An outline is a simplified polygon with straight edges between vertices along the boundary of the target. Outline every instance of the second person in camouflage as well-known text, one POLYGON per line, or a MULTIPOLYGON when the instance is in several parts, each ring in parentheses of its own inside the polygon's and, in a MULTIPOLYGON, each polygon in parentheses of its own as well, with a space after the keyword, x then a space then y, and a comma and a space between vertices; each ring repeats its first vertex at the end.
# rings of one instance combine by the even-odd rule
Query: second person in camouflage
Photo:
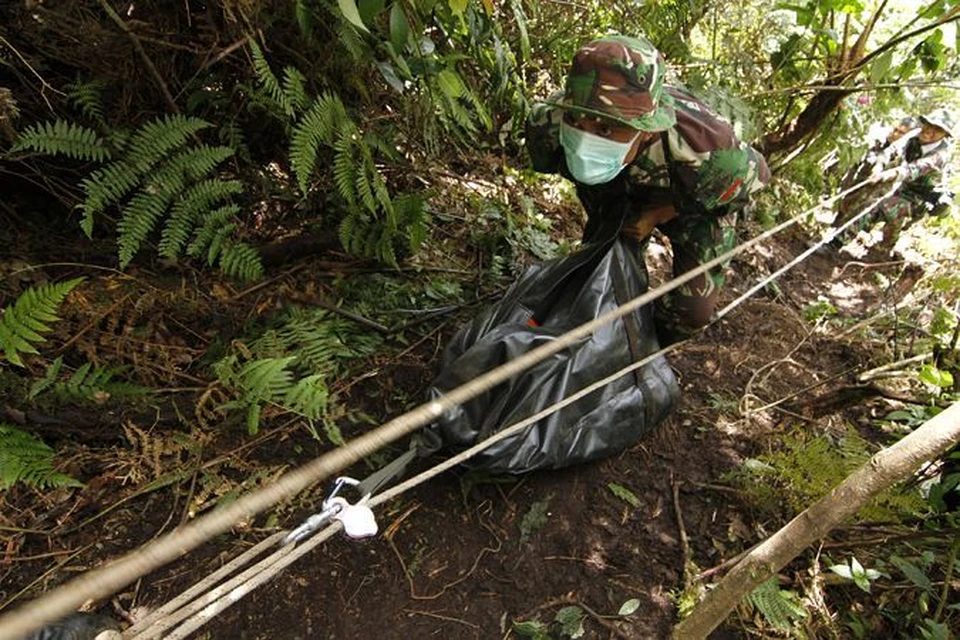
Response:
MULTIPOLYGON (((666 86, 664 59, 652 44, 642 37, 610 36, 589 42, 576 53, 563 92, 534 107, 527 128, 527 146, 536 171, 560 174, 573 181, 588 216, 584 240, 594 240, 606 222, 627 212, 620 234, 636 243, 641 258, 653 229, 658 227, 672 242, 674 275, 679 275, 731 249, 735 243, 732 226, 723 226, 720 219, 747 204, 750 195, 771 179, 764 157, 735 136, 732 126, 696 97, 679 88, 666 86)), ((711 320, 723 280, 720 268, 705 276, 699 276, 657 302, 658 336, 664 345, 682 338, 711 320)))

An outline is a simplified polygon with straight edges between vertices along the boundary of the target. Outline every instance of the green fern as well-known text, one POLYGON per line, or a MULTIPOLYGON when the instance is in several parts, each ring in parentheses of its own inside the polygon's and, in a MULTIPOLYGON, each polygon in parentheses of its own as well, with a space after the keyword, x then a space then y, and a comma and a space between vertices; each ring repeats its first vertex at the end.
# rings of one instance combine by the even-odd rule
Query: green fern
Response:
POLYGON ((337 96, 332 94, 325 94, 315 101, 294 127, 291 138, 290 149, 290 163, 302 192, 307 192, 310 177, 315 169, 317 155, 321 145, 333 145, 337 131, 349 131, 348 135, 353 135, 354 129, 343 104, 337 96))
POLYGON ((8 489, 18 482, 31 486, 41 488, 68 486, 79 487, 84 485, 76 480, 55 470, 54 465, 55 452, 39 439, 23 431, 5 423, 0 423, 0 489, 8 489))
POLYGON ((203 219, 204 215, 214 210, 213 208, 231 196, 240 194, 243 190, 243 185, 238 181, 205 180, 195 184, 185 191, 171 208, 169 218, 162 232, 158 250, 160 255, 173 259, 182 252, 194 230, 203 219))
POLYGON ((256 280, 262 276, 263 268, 259 253, 252 247, 244 243, 230 243, 219 253, 219 264, 222 271, 228 275, 246 281, 256 280))
POLYGON ((306 108, 310 101, 305 85, 306 81, 305 77, 300 71, 293 67, 286 67, 284 70, 284 76, 282 90, 286 103, 290 105, 292 113, 297 113, 302 111, 306 108))
POLYGON ((382 338, 359 332, 355 324, 321 310, 292 309, 279 322, 278 326, 269 328, 242 350, 243 356, 229 355, 214 365, 215 372, 223 385, 234 392, 236 398, 220 408, 245 410, 248 430, 254 432, 258 429, 263 407, 268 405, 296 413, 310 420, 321 420, 329 407, 330 396, 327 381, 343 374, 345 362, 374 352, 382 343, 382 338))
POLYGON ((52 155, 64 155, 74 159, 92 161, 104 161, 112 156, 95 131, 83 126, 61 120, 57 120, 52 123, 38 123, 26 128, 20 135, 11 149, 12 153, 31 151, 52 155))
POLYGON ((235 225, 231 222, 240 211, 239 206, 230 204, 223 206, 206 213, 201 225, 197 230, 193 239, 187 248, 186 252, 189 257, 200 257, 206 248, 208 254, 208 264, 213 265, 223 247, 224 241, 230 237, 235 225))
MULTIPOLYGON (((770 510, 771 505, 789 510, 789 515, 798 513, 826 494, 871 457, 871 445, 849 427, 841 437, 814 436, 802 431, 787 435, 781 441, 781 449, 759 457, 755 464, 728 475, 729 479, 738 485, 758 508, 770 510)), ((917 491, 903 491, 897 486, 882 493, 858 512, 857 519, 884 521, 922 516, 929 508, 917 491)))
POLYGON ((18 353, 38 353, 34 345, 46 341, 40 334, 51 330, 48 324, 57 321, 56 311, 68 293, 83 281, 82 277, 60 283, 50 284, 28 289, 11 305, 5 308, 0 316, 0 346, 9 361, 18 366, 24 366, 18 353))
POLYGON ((106 124, 103 111, 102 100, 103 82, 99 81, 85 82, 79 80, 65 86, 68 101, 86 117, 102 125, 106 124))
POLYGON ((95 216, 115 204, 122 208, 117 227, 118 258, 121 266, 126 268, 154 232, 160 231, 158 251, 161 256, 176 260, 184 251, 195 258, 207 250, 209 265, 218 264, 227 275, 248 279, 261 277, 263 269, 258 253, 246 244, 235 242, 231 237, 237 227, 234 221, 240 209, 224 201, 242 193, 242 184, 238 181, 208 177, 235 152, 230 147, 191 143, 190 138, 210 124, 195 118, 171 116, 146 123, 135 132, 124 149, 122 158, 94 172, 81 183, 87 195, 82 206, 81 228, 92 238, 95 216))
POLYGON ((139 184, 140 176, 133 167, 122 161, 118 161, 93 172, 90 176, 82 181, 81 185, 86 194, 85 201, 81 206, 82 214, 80 225, 88 238, 92 238, 94 221, 94 216, 105 210, 109 206, 119 202, 139 184))
POLYGON ((780 589, 775 576, 757 587, 748 595, 747 599, 752 606, 761 613, 766 621, 781 631, 790 631, 796 621, 805 619, 808 614, 800 603, 797 595, 791 591, 780 589))
POLYGON ((122 372, 122 368, 94 366, 88 363, 82 365, 66 379, 61 379, 62 357, 58 357, 47 368, 43 377, 35 381, 31 386, 28 396, 31 400, 42 394, 49 393, 63 399, 84 401, 101 404, 110 399, 133 398, 148 394, 150 389, 114 379, 122 372))
POLYGON ((283 406, 311 420, 316 420, 321 418, 327 407, 329 393, 325 383, 325 376, 321 374, 314 374, 300 379, 290 388, 284 396, 282 402, 283 406))
POLYGON ((133 166, 135 170, 141 174, 154 170, 156 163, 173 151, 179 148, 192 136, 202 130, 211 126, 211 124, 198 118, 167 114, 163 118, 149 121, 138 129, 127 146, 124 161, 133 166))
POLYGON ((287 99, 279 82, 266 59, 263 52, 255 40, 252 37, 247 39, 251 50, 255 71, 260 82, 272 100, 278 104, 287 115, 293 115, 293 110, 287 99))

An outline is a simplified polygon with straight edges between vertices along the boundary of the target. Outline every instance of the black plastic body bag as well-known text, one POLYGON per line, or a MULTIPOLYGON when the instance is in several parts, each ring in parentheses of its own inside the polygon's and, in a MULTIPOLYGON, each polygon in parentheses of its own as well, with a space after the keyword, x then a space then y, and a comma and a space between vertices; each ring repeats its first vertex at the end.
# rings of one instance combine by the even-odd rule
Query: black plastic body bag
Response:
MULTIPOLYGON (((636 249, 614 235, 614 239, 588 244, 575 253, 528 268, 500 301, 486 308, 474 320, 459 330, 445 349, 439 371, 427 393, 432 401, 466 382, 601 315, 647 291, 646 268, 639 263, 636 249)), ((408 452, 361 483, 362 492, 374 492, 383 484, 402 474, 411 459, 444 449, 456 453, 659 350, 653 319, 652 305, 647 305, 607 324, 574 345, 551 356, 496 387, 446 412, 439 420, 414 436, 408 452)), ((666 359, 661 355, 628 375, 624 375, 508 438, 495 443, 465 463, 464 467, 498 473, 521 473, 537 469, 559 468, 612 455, 636 443, 670 414, 680 393, 676 379, 666 359)))
MULTIPOLYGON (((499 302, 485 309, 470 323, 459 330, 445 350, 439 374, 427 392, 432 399, 615 308, 647 291, 646 271, 637 261, 636 252, 619 239, 587 245, 573 254, 530 267, 499 302)), ((493 472, 519 473, 542 468, 558 468, 611 455, 636 443, 670 413, 679 394, 678 384, 665 358, 661 355, 632 373, 621 377, 530 426, 518 434, 493 444, 464 465, 493 472)), ((486 393, 455 407, 429 428, 449 450, 462 450, 652 353, 659 349, 650 304, 639 309, 604 326, 568 349, 560 351, 486 393)))

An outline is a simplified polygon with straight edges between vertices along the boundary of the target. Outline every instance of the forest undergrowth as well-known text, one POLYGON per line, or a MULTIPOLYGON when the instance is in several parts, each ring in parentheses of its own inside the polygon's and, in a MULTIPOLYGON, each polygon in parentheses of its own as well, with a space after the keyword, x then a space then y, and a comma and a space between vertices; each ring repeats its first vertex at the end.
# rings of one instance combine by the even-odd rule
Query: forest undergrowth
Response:
MULTIPOLYGON (((66 580, 216 509, 423 402, 443 349, 456 328, 502 294, 528 265, 576 250, 584 218, 569 183, 528 170, 522 128, 531 103, 559 86, 567 60, 585 36, 637 24, 665 52, 674 79, 696 90, 766 154, 777 176, 740 220, 741 240, 822 203, 864 151, 871 123, 949 102, 957 58, 950 38, 960 5, 935 1, 904 18, 895 7, 814 2, 768 12, 763 3, 691 2, 617 6, 540 2, 272 1, 118 5, 108 1, 15 3, 0 9, 0 443, 0 612, 11 610, 66 580)), ((871 457, 957 400, 960 279, 955 276, 960 227, 954 212, 911 228, 894 253, 819 251, 670 358, 684 391, 679 411, 648 440, 616 458, 570 470, 503 479, 454 472, 384 510, 382 539, 352 548, 341 540, 211 625, 208 637, 315 637, 320 628, 338 637, 455 635, 482 638, 664 637, 743 552, 772 533, 871 457)), ((957 632, 957 453, 926 465, 755 590, 718 631, 731 637, 950 637, 957 632)), ((327 487, 317 487, 245 522, 188 558, 91 607, 129 623, 249 545, 314 513, 327 487)), ((798 226, 730 264, 726 302, 818 241, 825 226, 806 215, 798 226)), ((349 470, 360 478, 400 453, 397 445, 349 470)), ((652 272, 663 275, 669 248, 659 236, 648 253, 652 272)))

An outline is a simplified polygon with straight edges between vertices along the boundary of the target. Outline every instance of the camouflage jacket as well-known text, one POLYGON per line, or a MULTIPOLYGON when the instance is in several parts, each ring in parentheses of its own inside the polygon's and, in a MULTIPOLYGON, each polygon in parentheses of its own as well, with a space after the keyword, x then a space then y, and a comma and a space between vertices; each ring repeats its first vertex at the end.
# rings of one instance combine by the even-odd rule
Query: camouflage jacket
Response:
MULTIPOLYGON (((628 206, 635 214, 650 206, 673 203, 680 216, 709 214, 719 216, 742 207, 753 193, 770 180, 770 174, 763 156, 736 137, 732 127, 700 100, 680 89, 666 86, 666 92, 674 99, 677 124, 637 153, 636 158, 611 182, 593 186, 576 183, 578 195, 591 218, 617 206, 628 206)), ((559 127, 563 115, 560 109, 546 104, 538 104, 533 108, 527 129, 527 145, 534 170, 545 173, 558 173, 572 180, 559 139, 559 127)))
POLYGON ((920 145, 919 141, 914 135, 907 142, 901 155, 893 159, 892 165, 901 167, 904 178, 901 194, 910 201, 917 202, 925 201, 934 202, 938 199, 945 183, 944 174, 947 167, 950 153, 950 139, 945 138, 926 148, 920 145))

